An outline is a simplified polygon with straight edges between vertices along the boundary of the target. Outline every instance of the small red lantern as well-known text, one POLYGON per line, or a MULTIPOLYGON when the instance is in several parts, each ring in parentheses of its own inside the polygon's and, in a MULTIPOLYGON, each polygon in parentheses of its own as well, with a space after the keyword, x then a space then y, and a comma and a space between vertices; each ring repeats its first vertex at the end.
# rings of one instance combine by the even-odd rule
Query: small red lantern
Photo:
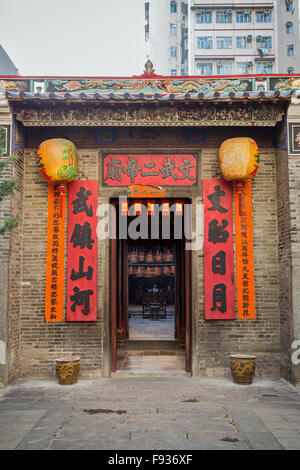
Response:
POLYGON ((148 215, 149 215, 153 216, 155 213, 155 205, 154 201, 149 201, 151 200, 147 201, 147 209, 148 215))
POLYGON ((169 216, 170 214, 170 202, 165 200, 166 201, 162 201, 162 215, 165 216, 169 216))
POLYGON ((127 216, 128 214, 128 210, 129 206, 128 205, 128 201, 121 201, 121 215, 123 216, 127 216))
POLYGON ((141 215, 142 209, 142 205, 141 200, 135 200, 134 203, 134 215, 141 215))
POLYGON ((183 214, 183 202, 181 201, 175 201, 175 215, 180 216, 184 215, 183 214))

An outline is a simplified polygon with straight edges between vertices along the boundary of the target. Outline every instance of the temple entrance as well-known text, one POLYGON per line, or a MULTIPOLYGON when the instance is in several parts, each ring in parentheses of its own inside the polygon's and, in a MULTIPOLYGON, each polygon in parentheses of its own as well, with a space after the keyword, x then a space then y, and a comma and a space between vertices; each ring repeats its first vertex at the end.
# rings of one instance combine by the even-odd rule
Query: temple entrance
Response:
POLYGON ((128 304, 129 326, 129 339, 138 341, 147 340, 175 340, 175 287, 176 245, 170 241, 150 240, 141 240, 137 242, 130 240, 128 244, 128 304))
MULTIPOLYGON (((149 238, 142 238, 134 239, 130 238, 130 222, 137 216, 130 213, 130 204, 134 202, 129 200, 127 224, 129 234, 128 238, 120 238, 120 218, 116 217, 116 229, 117 237, 111 240, 111 291, 112 295, 111 310, 111 318, 112 372, 121 371, 127 372, 160 371, 183 371, 190 372, 190 301, 191 297, 190 276, 190 251, 185 250, 185 242, 183 230, 181 239, 174 231, 174 224, 183 224, 184 202, 180 214, 169 214, 170 220, 170 234, 168 238, 163 237, 162 225, 164 221, 162 211, 156 220, 159 228, 154 237, 151 228, 152 214, 147 215, 149 226, 149 238)), ((118 200, 113 202, 116 209, 116 214, 121 214, 118 200)))

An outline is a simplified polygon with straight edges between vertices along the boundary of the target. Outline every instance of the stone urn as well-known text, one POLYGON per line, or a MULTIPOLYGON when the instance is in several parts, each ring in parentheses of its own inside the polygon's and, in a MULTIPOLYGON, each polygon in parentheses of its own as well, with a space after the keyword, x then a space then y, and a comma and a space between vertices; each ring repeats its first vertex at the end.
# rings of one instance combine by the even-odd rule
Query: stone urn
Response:
POLYGON ((238 384, 252 384, 253 379, 255 372, 255 368, 256 356, 254 355, 234 354, 236 355, 230 355, 230 365, 232 377, 234 382, 238 384))
POLYGON ((59 384, 64 385, 71 385, 76 383, 79 375, 80 367, 80 357, 75 356, 71 357, 64 357, 56 359, 56 373, 59 380, 59 384))

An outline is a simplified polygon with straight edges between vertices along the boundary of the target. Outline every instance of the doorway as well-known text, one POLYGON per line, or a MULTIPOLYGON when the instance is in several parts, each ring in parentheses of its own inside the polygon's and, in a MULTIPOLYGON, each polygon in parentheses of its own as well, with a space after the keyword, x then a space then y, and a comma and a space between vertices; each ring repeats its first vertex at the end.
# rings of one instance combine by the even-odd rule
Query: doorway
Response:
MULTIPOLYGON (((150 237, 133 239, 128 236, 126 238, 120 237, 119 226, 124 223, 124 212, 121 216, 120 202, 114 199, 115 214, 114 221, 116 237, 111 240, 110 251, 111 287, 111 372, 121 371, 180 371, 191 372, 190 344, 191 264, 191 252, 185 249, 184 229, 181 238, 175 235, 174 224, 183 224, 184 216, 184 201, 182 201, 182 213, 169 213, 170 233, 168 238, 162 235, 163 214, 161 210, 156 221, 159 229, 155 236, 150 228, 153 221, 153 214, 147 214, 150 237)), ((127 228, 136 215, 130 208, 136 201, 128 199, 127 228)), ((162 201, 153 201, 157 209, 162 201)), ((173 201, 169 200, 171 207, 173 201)))
POLYGON ((171 240, 164 241, 158 240, 140 240, 138 241, 128 240, 128 306, 129 328, 129 340, 144 341, 157 341, 161 340, 170 341, 175 339, 175 282, 176 248, 174 244, 171 240))

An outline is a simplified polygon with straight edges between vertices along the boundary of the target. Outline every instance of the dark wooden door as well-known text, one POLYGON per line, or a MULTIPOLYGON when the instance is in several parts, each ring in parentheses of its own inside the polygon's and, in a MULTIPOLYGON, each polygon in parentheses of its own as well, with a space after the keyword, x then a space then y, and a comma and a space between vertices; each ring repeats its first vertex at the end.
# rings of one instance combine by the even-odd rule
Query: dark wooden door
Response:
POLYGON ((178 240, 176 244, 176 269, 175 290, 176 288, 175 297, 175 338, 185 346, 186 360, 186 371, 190 373, 191 367, 191 319, 190 321, 191 313, 191 251, 185 249, 185 240, 178 240))

